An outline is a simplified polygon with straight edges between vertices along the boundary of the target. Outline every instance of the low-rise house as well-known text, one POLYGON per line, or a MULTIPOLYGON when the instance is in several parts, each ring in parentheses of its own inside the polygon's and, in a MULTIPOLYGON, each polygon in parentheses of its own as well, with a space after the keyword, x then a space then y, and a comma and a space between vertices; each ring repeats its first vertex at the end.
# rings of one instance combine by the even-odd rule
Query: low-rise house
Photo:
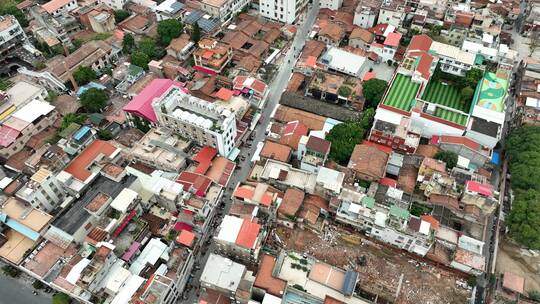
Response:
POLYGON ((348 45, 357 48, 368 49, 368 48, 374 40, 374 35, 369 31, 364 28, 360 27, 355 27, 354 29, 349 36, 349 41, 348 45))
POLYGON ((249 205, 256 206, 259 210, 268 214, 274 214, 278 203, 280 200, 280 192, 269 185, 264 183, 242 183, 237 186, 232 195, 232 199, 237 202, 241 203, 245 205, 249 205))
POLYGON ((400 42, 402 35, 396 32, 391 32, 386 35, 384 42, 381 44, 377 43, 373 43, 369 49, 379 56, 385 62, 389 61, 393 61, 400 44, 400 42))
POLYGON ((52 0, 40 6, 46 11, 46 12, 54 16, 57 16, 63 13, 68 13, 78 8, 78 5, 76 0, 52 0))
POLYGON ((185 7, 184 3, 176 0, 167 0, 162 2, 153 9, 156 15, 157 22, 164 20, 170 19, 174 19, 178 20, 182 18, 185 11, 184 7, 185 7))
POLYGON ((98 33, 109 32, 113 31, 115 27, 115 19, 113 14, 104 10, 100 11, 94 10, 88 14, 89 21, 93 31, 98 33))
POLYGON ((173 39, 167 48, 166 47, 167 54, 179 60, 183 61, 187 60, 193 51, 195 44, 192 42, 187 34, 182 34, 180 37, 173 39))
POLYGON ((321 28, 318 33, 318 40, 332 46, 339 47, 340 43, 345 36, 345 29, 339 25, 332 22, 326 23, 328 22, 321 22, 320 25, 321 28))
POLYGON ((327 51, 321 58, 320 61, 325 69, 341 73, 359 78, 367 67, 367 58, 362 56, 357 55, 339 48, 331 46, 327 51))
POLYGON ((231 47, 222 43, 214 38, 205 38, 198 42, 198 47, 193 54, 195 64, 193 69, 195 69, 208 74, 219 74, 232 59, 233 55, 233 52, 231 47))
POLYGON ((384 177, 386 173, 386 167, 391 149, 385 149, 376 144, 370 144, 365 142, 355 146, 347 167, 353 171, 356 178, 368 181, 377 181, 384 177))
POLYGON ((319 168, 324 165, 329 155, 331 146, 331 142, 325 140, 318 137, 312 135, 308 137, 303 137, 299 144, 297 156, 301 161, 300 167, 301 169, 313 172, 317 172, 319 168))
POLYGON ((241 282, 246 272, 246 267, 229 259, 222 256, 211 253, 203 270, 200 280, 201 286, 207 289, 213 290, 224 295, 225 296, 234 298, 241 282))
POLYGON ((258 262, 259 252, 265 235, 261 225, 257 223, 257 218, 244 219, 228 215, 226 215, 223 219, 218 229, 218 234, 214 239, 220 249, 233 259, 238 260, 242 260, 248 263, 258 262))
POLYGON ((1 58, 8 54, 14 47, 21 45, 25 41, 27 37, 17 19, 11 15, 0 16, 0 58, 1 58))
POLYGON ((293 228, 296 222, 297 215, 302 205, 305 195, 304 191, 294 188, 288 188, 285 192, 284 196, 277 210, 278 221, 289 228, 293 228))

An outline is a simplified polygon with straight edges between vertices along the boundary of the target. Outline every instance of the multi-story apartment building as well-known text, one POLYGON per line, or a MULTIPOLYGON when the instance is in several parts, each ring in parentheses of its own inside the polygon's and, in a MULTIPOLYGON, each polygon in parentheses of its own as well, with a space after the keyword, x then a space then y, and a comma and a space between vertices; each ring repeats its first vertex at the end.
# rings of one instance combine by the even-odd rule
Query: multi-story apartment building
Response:
POLYGON ((28 140, 33 136, 37 134, 53 124, 58 117, 58 113, 55 109, 55 107, 46 102, 39 100, 34 100, 20 109, 3 122, 0 128, 0 156, 3 158, 8 158, 22 150, 28 140))
POLYGON ((0 59, 4 56, 12 49, 26 40, 26 36, 22 28, 16 18, 11 15, 7 15, 3 16, 0 16, 0 59))
POLYGON ((182 88, 172 87, 158 100, 153 102, 152 106, 160 124, 188 138, 190 138, 202 145, 207 145, 217 149, 221 155, 226 156, 232 151, 235 146, 235 138, 237 134, 235 114, 230 111, 214 104, 186 93, 182 88))
POLYGON ((324 0, 320 1, 320 8, 327 8, 333 10, 337 10, 342 7, 343 0, 324 0))
POLYGON ((259 12, 262 16, 272 20, 274 20, 286 23, 291 23, 295 22, 305 8, 308 2, 307 0, 261 0, 259 4, 259 12))
POLYGON ((113 9, 118 10, 123 8, 124 6, 128 1, 126 0, 99 0, 99 3, 103 4, 113 9))
POLYGON ((194 51, 193 55, 194 59, 194 69, 210 74, 219 74, 233 58, 233 52, 231 47, 221 42, 214 38, 205 38, 198 42, 198 49, 194 51))
POLYGON ((229 23, 234 16, 245 8, 251 2, 248 0, 205 0, 201 2, 201 9, 215 17, 220 19, 221 24, 229 23))
POLYGON ((474 66, 476 57, 475 55, 462 50, 460 48, 446 44, 434 41, 431 41, 430 51, 434 52, 439 58, 440 67, 442 71, 453 74, 459 76, 464 76, 466 72, 474 66))
POLYGON ((54 174, 47 169, 42 167, 37 172, 32 175, 30 179, 16 194, 17 197, 31 204, 34 208, 48 212, 52 211, 56 206, 62 202, 65 197, 66 193, 54 174))

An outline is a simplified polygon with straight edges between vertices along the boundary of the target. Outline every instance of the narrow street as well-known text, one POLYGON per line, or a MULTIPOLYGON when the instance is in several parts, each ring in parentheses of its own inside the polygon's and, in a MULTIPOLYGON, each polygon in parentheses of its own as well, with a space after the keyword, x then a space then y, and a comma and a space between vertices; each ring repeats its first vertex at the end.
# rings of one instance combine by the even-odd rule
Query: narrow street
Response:
MULTIPOLYGON (((265 108, 263 109, 259 123, 255 129, 256 134, 250 147, 244 146, 240 147, 241 151, 238 157, 237 169, 230 179, 228 188, 224 191, 223 198, 225 204, 225 208, 222 213, 227 215, 231 205, 231 190, 240 182, 246 179, 251 169, 251 159, 257 147, 257 143, 264 141, 265 135, 265 131, 269 124, 270 120, 270 115, 279 102, 282 94, 286 88, 298 55, 301 51, 318 14, 319 8, 318 0, 316 0, 304 17, 304 22, 299 26, 294 39, 287 53, 282 60, 279 70, 273 81, 269 86, 269 93, 265 108), (245 159, 241 160, 242 155, 245 159)), ((213 241, 204 252, 204 255, 196 259, 201 268, 193 272, 193 278, 190 284, 193 286, 199 286, 199 280, 210 253, 216 251, 213 241)), ((187 300, 180 300, 181 303, 197 303, 197 290, 194 288, 190 290, 187 300)), ((217 218, 216 221, 221 221, 221 218, 217 218)))

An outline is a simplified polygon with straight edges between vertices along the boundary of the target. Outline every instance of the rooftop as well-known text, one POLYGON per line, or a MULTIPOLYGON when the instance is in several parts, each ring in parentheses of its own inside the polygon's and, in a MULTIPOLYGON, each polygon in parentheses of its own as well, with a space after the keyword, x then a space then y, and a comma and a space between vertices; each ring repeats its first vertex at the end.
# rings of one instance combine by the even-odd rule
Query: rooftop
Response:
POLYGON ((90 171, 90 166, 95 162, 100 160, 104 157, 113 158, 118 154, 120 150, 106 141, 100 140, 96 140, 93 142, 74 159, 73 159, 69 165, 64 168, 64 171, 70 174, 81 182, 85 182, 89 177, 91 177, 94 173, 90 171))
POLYGON ((493 111, 499 112, 503 112, 504 108, 504 103, 507 89, 509 84, 507 79, 502 78, 498 77, 495 73, 487 72, 482 80, 481 79, 480 89, 475 95, 474 102, 477 106, 493 111))
POLYGON ((261 260, 259 264, 259 268, 255 279, 254 286, 265 290, 272 295, 282 297, 287 286, 287 282, 281 279, 276 278, 272 275, 276 262, 276 258, 266 254, 262 254, 261 260))
POLYGON ((299 189, 293 188, 288 188, 285 192, 285 194, 278 209, 278 212, 283 214, 287 216, 295 216, 301 206, 304 199, 305 193, 299 189))
POLYGON ((42 8, 49 13, 52 13, 63 6, 67 5, 68 3, 72 1, 73 0, 52 0, 42 5, 42 8))
POLYGON ((172 80, 168 79, 155 79, 148 85, 123 108, 124 111, 132 113, 137 114, 148 120, 152 122, 157 122, 157 118, 155 113, 152 107, 152 103, 155 98, 159 97, 165 93, 171 86, 181 87, 181 84, 172 80))
POLYGON ((503 276, 503 287, 510 290, 518 293, 523 294, 524 290, 524 284, 525 280, 523 277, 511 272, 505 272, 503 276))
POLYGON ((410 76, 406 76, 398 73, 395 78, 390 87, 382 103, 385 105, 401 110, 406 111, 410 111, 414 104, 417 93, 420 87, 420 83, 414 83, 410 76))
POLYGON ((335 47, 330 47, 327 52, 323 55, 321 59, 322 63, 326 64, 332 69, 346 73, 346 74, 359 75, 361 72, 365 62, 366 62, 366 58, 346 51, 342 49, 335 47))
POLYGON ((292 154, 292 148, 286 145, 281 144, 273 141, 265 140, 263 148, 260 153, 260 156, 266 158, 270 158, 278 161, 285 162, 289 161, 292 154))
POLYGON ((211 253, 207 261, 201 276, 200 280, 203 285, 208 284, 211 286, 215 286, 235 293, 243 277, 246 270, 245 266, 232 261, 230 259, 211 253))

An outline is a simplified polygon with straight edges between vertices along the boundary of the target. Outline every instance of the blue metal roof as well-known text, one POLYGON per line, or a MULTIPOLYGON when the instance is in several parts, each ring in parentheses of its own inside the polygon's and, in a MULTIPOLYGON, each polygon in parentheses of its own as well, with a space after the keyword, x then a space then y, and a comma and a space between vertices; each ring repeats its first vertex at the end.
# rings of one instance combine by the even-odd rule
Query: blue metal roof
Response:
POLYGON ((347 270, 345 276, 344 283, 342 289, 342 293, 347 296, 351 296, 353 293, 355 289, 357 280, 358 280, 358 273, 355 271, 347 270))
POLYGON ((173 14, 175 14, 179 11, 184 7, 184 4, 180 2, 176 2, 171 5, 172 12, 171 10, 172 15, 173 14))
POLYGON ((83 126, 77 131, 76 132, 73 136, 73 137, 76 141, 80 141, 89 131, 90 133, 91 128, 87 126, 83 126))
POLYGON ((2 222, 12 229, 22 234, 26 237, 34 241, 35 241, 40 237, 39 233, 38 233, 24 225, 20 223, 15 220, 10 219, 6 214, 0 212, 0 221, 2 222))
POLYGON ((196 10, 194 11, 193 11, 188 15, 184 18, 184 23, 192 25, 196 22, 203 31, 207 33, 213 32, 219 27, 220 23, 220 22, 219 18, 212 17, 208 18, 205 18, 206 12, 200 10, 196 10))
POLYGON ((491 159, 491 163, 497 165, 499 164, 500 158, 500 154, 497 152, 493 152, 492 158, 491 159))
POLYGON ((199 10, 195 10, 188 14, 184 19, 184 23, 191 24, 193 24, 199 20, 204 14, 205 13, 199 10))

